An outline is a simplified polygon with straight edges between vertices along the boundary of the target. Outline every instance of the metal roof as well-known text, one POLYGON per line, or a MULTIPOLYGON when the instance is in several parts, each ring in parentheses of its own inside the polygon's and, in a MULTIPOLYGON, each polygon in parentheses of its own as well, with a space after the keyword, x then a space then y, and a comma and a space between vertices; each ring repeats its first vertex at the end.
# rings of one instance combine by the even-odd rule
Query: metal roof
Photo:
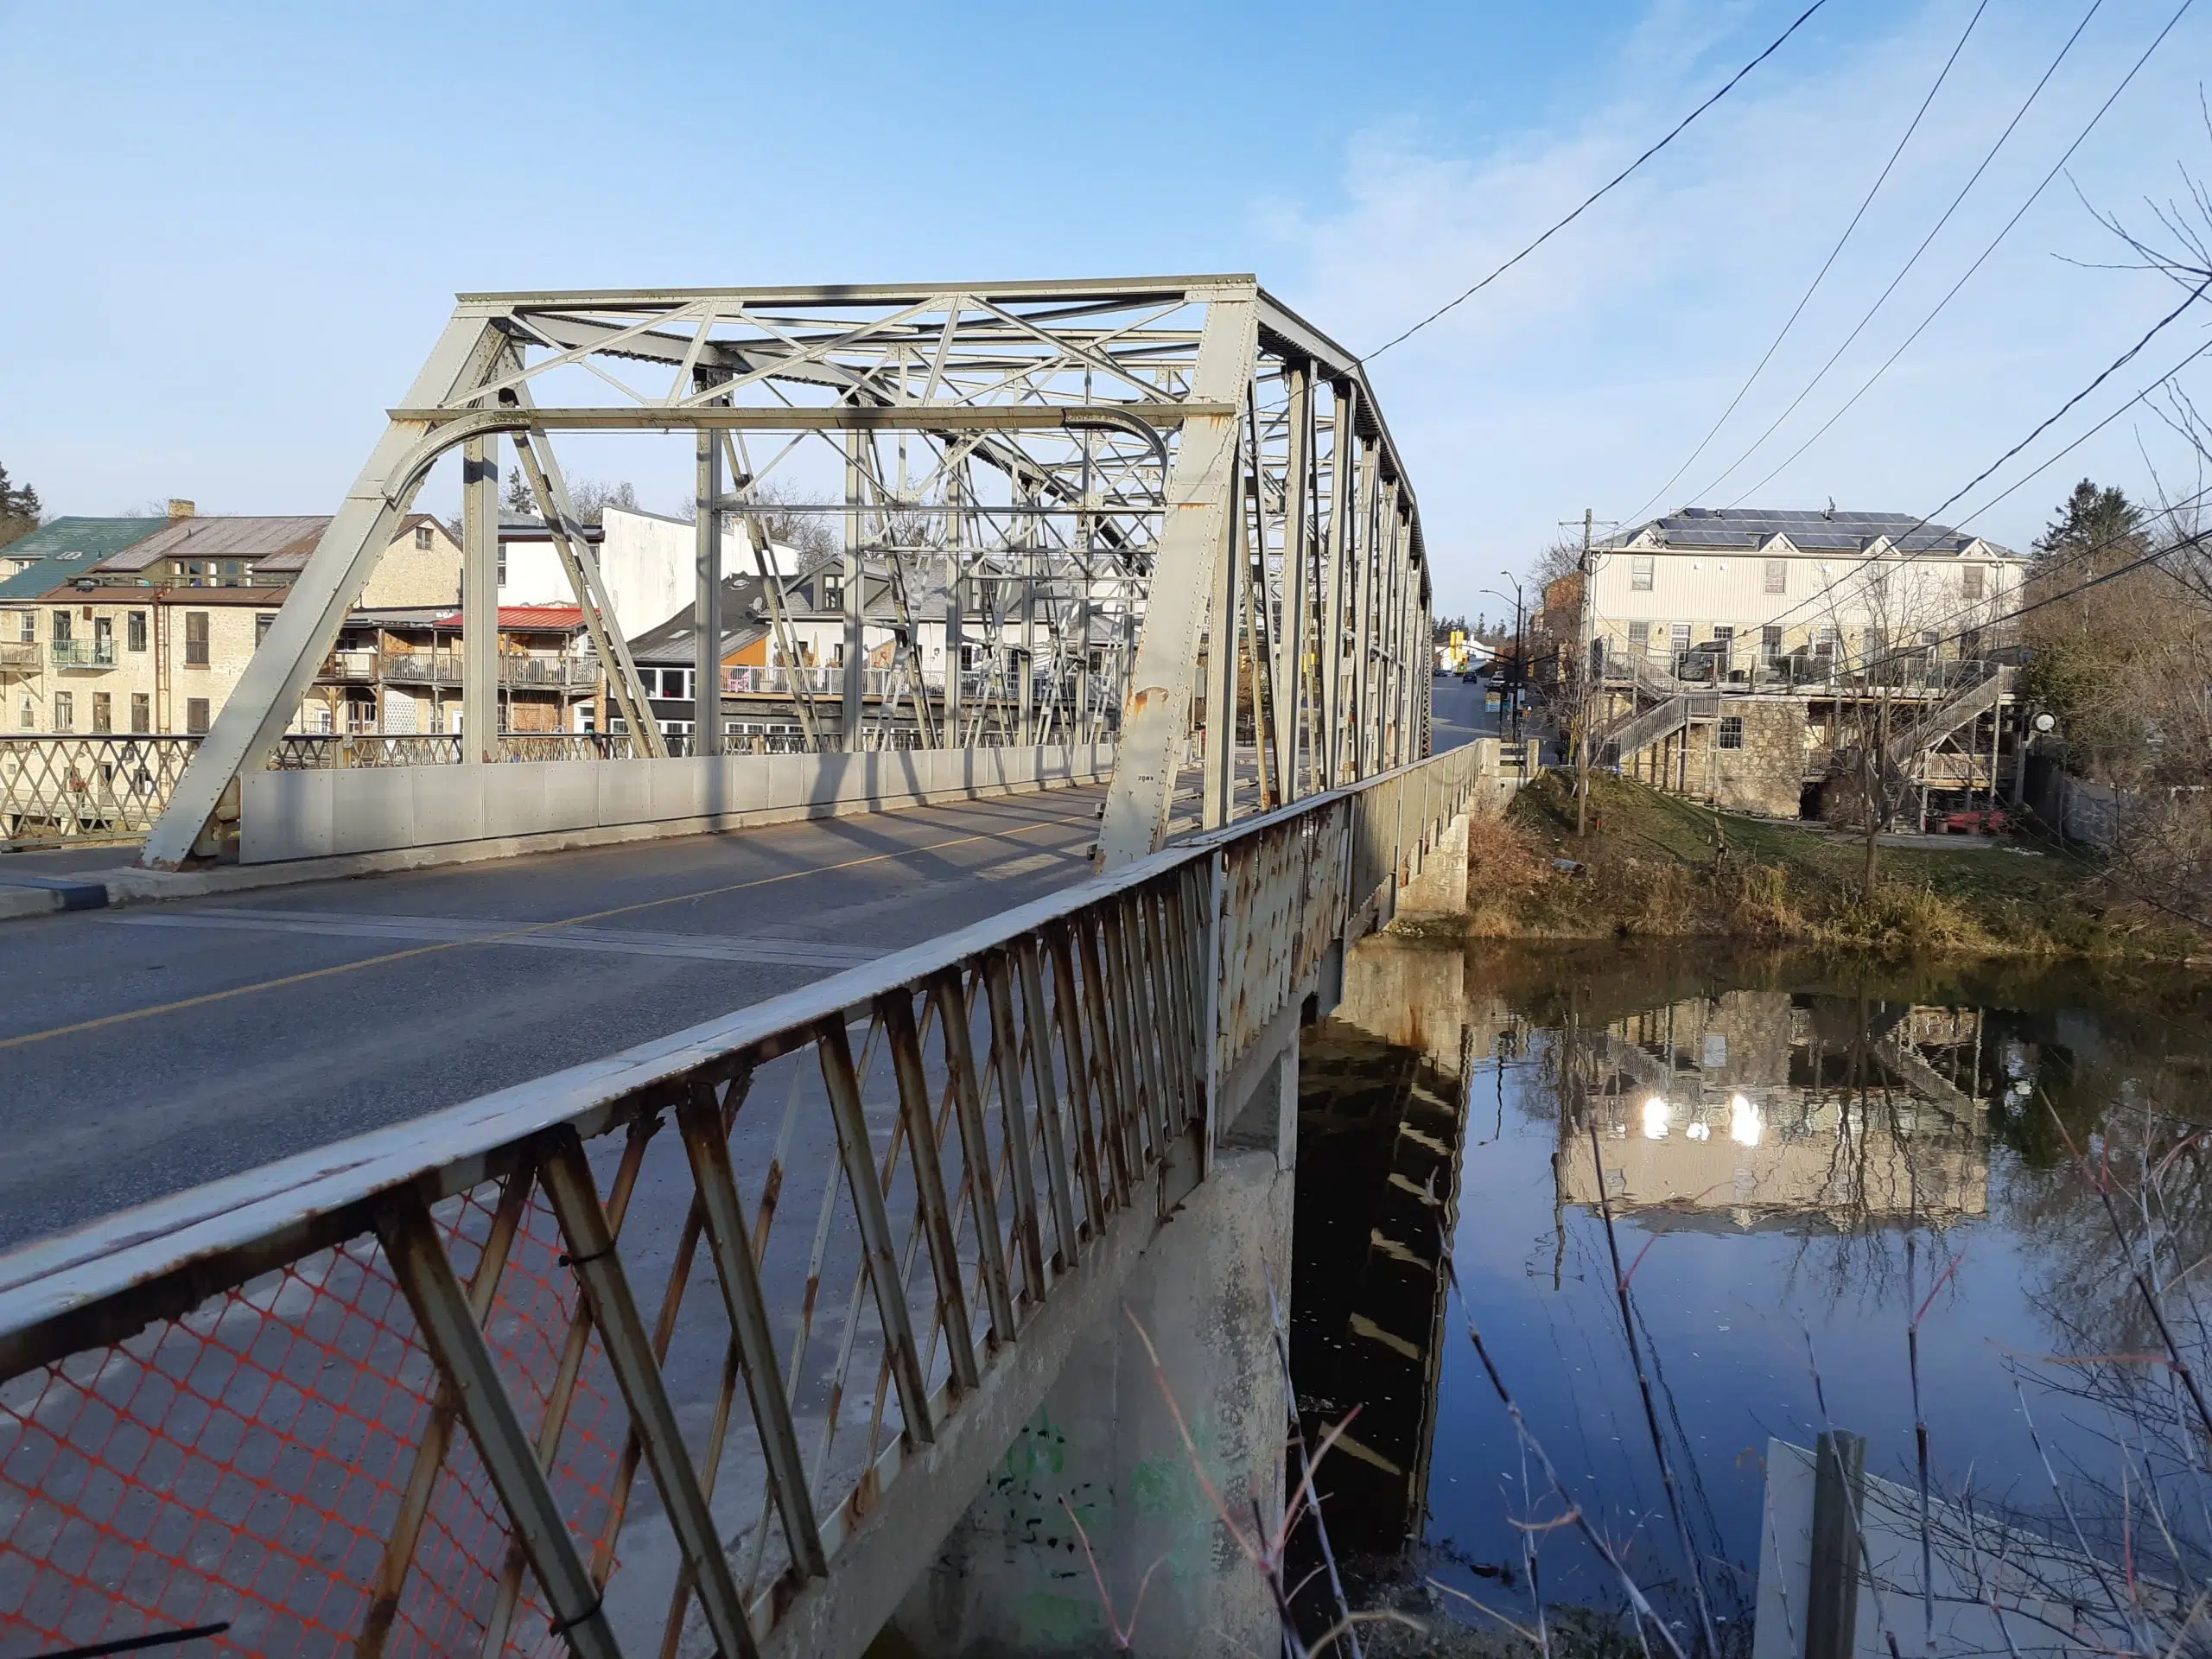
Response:
POLYGON ((164 559, 250 559, 274 569, 299 568, 331 521, 328 515, 283 516, 207 516, 178 518, 103 562, 99 568, 105 574, 136 574, 164 559), (276 555, 295 554, 289 561, 278 561, 276 555))
POLYGON ((1604 545, 1618 550, 1649 535, 1660 545, 1684 548, 1756 549, 1777 534, 1806 550, 1859 552, 1878 537, 1887 537, 1904 550, 1957 553, 1978 543, 1997 556, 2016 557, 2011 550, 1973 534, 1904 513, 1818 510, 1690 507, 1646 521, 1609 539, 1604 545))
MULTIPOLYGON (((498 611, 498 626, 503 631, 566 631, 580 629, 584 626, 582 609, 574 605, 500 606, 498 611)), ((429 619, 430 625, 440 627, 461 627, 464 613, 456 608, 429 619)))
POLYGON ((174 522, 165 518, 146 517, 100 518, 67 516, 50 520, 33 531, 0 549, 0 559, 54 559, 80 564, 84 567, 122 551, 174 522))

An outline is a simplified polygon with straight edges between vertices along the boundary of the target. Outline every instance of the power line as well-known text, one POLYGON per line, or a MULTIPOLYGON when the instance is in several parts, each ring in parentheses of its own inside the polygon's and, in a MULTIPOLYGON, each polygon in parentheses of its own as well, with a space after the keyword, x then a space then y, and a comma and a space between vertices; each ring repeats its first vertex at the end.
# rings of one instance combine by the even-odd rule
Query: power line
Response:
POLYGON ((2155 391, 2174 379, 2187 365, 2212 351, 2212 340, 2191 352, 2164 375, 2148 385, 2043 462, 1961 519, 1955 527, 1961 528, 1983 515, 2076 449, 2131 409, 2148 399, 2155 391))
POLYGON ((1827 1, 1815 0, 1781 35, 1664 136, 1559 220, 1471 287, 1400 334, 1357 360, 1363 365, 1435 321, 1488 286, 1535 251, 1659 153, 1783 45, 1827 1))
MULTIPOLYGON (((1986 261, 2063 169, 2074 153, 2090 135, 2120 96, 2195 1, 2183 0, 2179 8, 2128 71, 2047 174, 1968 268, 1956 281, 1923 320, 1843 405, 1785 459, 1747 490, 1737 497, 1732 505, 1745 499, 1760 489, 1805 453, 1808 449, 1830 429, 1862 398, 1946 308, 1964 285, 1986 261)), ((1777 420, 1751 448, 1746 451, 1728 471, 1732 472, 1751 455, 1797 406, 1797 403, 1793 403, 1790 409, 1783 410, 1783 416, 1777 420)), ((1714 488, 1728 474, 1725 473, 1714 480, 1714 488)), ((1815 381, 1807 386, 1808 395, 1821 377, 1816 376, 1815 381)), ((1835 359, 1832 358, 1828 365, 1824 365, 1821 374, 1825 375, 1827 366, 1832 366, 1835 359)), ((1797 402, 1802 403, 1802 393, 1797 402)), ((1836 356, 1842 354, 1840 347, 1836 356)), ((1846 340, 1847 347, 1851 341, 1846 340)))
POLYGON ((1799 301, 1745 382, 1689 455, 1630 518, 1637 520, 1693 466, 1742 402, 1791 330, 1845 247, 1914 135, 1987 7, 1988 0, 1980 0, 1922 103, 1879 173, 1799 301))
MULTIPOLYGON (((2130 347, 2010 449, 1901 534, 1890 539, 1907 558, 1916 558, 1929 550, 1913 554, 1904 546, 1912 537, 1932 524, 1938 515, 1974 488, 2036 439, 2112 375, 2139 354, 2160 332, 2176 320, 2212 286, 2212 276, 2209 276, 2155 324, 2130 347)), ((1824 588, 1779 614, 1769 626, 1781 623, 1825 595, 1824 588)))
POLYGON ((1963 185, 1890 282, 1828 359, 1770 425, 1694 499, 1705 499, 1756 453, 1814 391, 1876 316, 1935 240, 1996 158, 2100 10, 2104 0, 2093 0, 2056 55, 1963 185))

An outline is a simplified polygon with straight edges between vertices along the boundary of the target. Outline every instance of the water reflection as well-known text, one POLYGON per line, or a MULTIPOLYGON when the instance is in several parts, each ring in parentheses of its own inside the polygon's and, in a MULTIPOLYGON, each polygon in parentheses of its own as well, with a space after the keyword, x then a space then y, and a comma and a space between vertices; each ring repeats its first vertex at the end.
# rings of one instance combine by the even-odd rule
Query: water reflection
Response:
MULTIPOLYGON (((2201 1478, 2191 1435, 2173 1430, 2171 1372, 2139 1365, 2053 1366, 2052 1356, 2141 1352, 2152 1340, 2102 1198, 2074 1166, 2080 1148, 2121 1170, 2158 1171, 2157 1246, 2173 1274, 2212 1255, 2212 1198, 2201 1166, 2212 1135, 2212 991, 2197 981, 2135 982, 2037 964, 1891 965, 1664 951, 1456 953, 1376 941, 1339 1016, 1314 1033, 1305 1052, 1294 1292, 1294 1365, 1309 1433, 1358 1408, 1346 1452, 1326 1473, 1332 1524, 1375 1594, 1420 1607, 1429 1576, 1507 1611, 1529 1608, 1520 1523, 1558 1519, 1566 1503, 1528 1479, 1508 1419, 1465 1337, 1471 1317, 1580 1510, 1624 1554, 1646 1590, 1681 1611, 1686 1577, 1654 1463, 1651 1415, 1682 1480, 1687 1524, 1717 1618, 1746 1640, 1770 1434, 1805 1445, 1831 1424, 1867 1435, 1869 1473, 1910 1480, 1915 1439, 1905 1337, 1916 1315, 1933 1489, 2031 1518, 2053 1510, 2052 1491, 2018 1408, 2024 1383, 2090 1538, 2121 1535, 2134 1484, 2201 1478), (1631 1274, 1633 1313, 1654 1393, 1648 1417, 1628 1361, 1612 1252, 1631 1274), (2115 1435, 2113 1412, 2138 1411, 2156 1389, 2164 1429, 2115 1435), (1446 1306, 1440 1238, 1465 1289, 1466 1314, 1446 1306)), ((1542 1533, 1545 1601, 1608 1605, 1614 1587, 1565 1529, 1542 1533)))
POLYGON ((1984 1075, 1985 1011, 1923 1006, 1847 1004, 1776 990, 1732 990, 1636 1011, 1599 1030, 1562 1033, 1564 1114, 1558 1178, 1564 1203, 1594 1205, 1602 1192, 1620 1213, 1664 1210, 1680 1224, 1849 1230, 1923 1223, 1942 1225, 1987 1213, 1986 1090, 2004 1079, 1984 1075))

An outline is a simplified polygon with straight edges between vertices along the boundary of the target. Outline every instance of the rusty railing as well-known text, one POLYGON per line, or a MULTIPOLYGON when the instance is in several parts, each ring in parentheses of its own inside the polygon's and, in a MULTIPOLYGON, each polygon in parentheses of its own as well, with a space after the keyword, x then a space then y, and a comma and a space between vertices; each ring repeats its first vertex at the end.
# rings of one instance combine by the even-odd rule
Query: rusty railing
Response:
POLYGON ((1332 945, 1380 912, 1478 780, 1471 747, 1203 836, 971 928, 622 1053, 154 1204, 0 1258, 0 1645, 29 1652, 214 1625, 213 1651, 322 1655, 858 1652, 899 1592, 882 1555, 960 1480, 978 1480, 1050 1379, 1055 1332, 1102 1316, 1132 1248, 1207 1170, 1220 1084, 1306 996, 1332 945))

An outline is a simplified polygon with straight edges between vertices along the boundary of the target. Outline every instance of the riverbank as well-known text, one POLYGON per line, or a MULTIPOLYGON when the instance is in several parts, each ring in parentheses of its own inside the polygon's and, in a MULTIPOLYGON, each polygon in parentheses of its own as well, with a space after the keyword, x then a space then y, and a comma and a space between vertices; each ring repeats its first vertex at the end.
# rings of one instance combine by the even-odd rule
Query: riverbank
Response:
POLYGON ((1475 823, 1470 830, 1468 934, 1491 938, 1727 938, 1773 944, 1809 944, 1872 950, 2062 956, 2177 962, 2212 957, 2212 940, 2114 887, 2095 860, 2005 837, 1943 847, 1879 847, 1874 889, 1867 891, 1864 842, 1785 823, 1716 811, 1610 774, 1594 779, 1589 834, 1574 835, 1574 804, 1565 779, 1547 773, 1522 791, 1503 820, 1475 823))

